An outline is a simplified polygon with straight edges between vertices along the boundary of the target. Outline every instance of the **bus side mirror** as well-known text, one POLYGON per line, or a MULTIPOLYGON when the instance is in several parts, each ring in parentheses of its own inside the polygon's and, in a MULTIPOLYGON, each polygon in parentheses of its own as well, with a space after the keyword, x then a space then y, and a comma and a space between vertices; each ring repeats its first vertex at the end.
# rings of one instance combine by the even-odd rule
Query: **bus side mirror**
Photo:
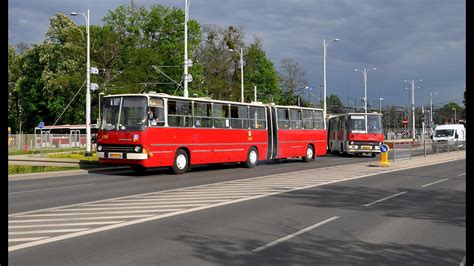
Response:
POLYGON ((455 138, 458 139, 458 135, 456 131, 455 136, 455 138))

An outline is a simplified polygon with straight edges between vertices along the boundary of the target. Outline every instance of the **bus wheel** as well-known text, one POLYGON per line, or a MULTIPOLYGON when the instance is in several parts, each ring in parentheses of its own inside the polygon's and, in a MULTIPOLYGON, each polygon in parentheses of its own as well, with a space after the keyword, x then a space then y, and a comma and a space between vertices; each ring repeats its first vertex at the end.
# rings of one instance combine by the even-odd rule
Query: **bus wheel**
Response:
POLYGON ((371 157, 376 157, 377 153, 371 153, 371 157))
POLYGON ((308 145, 307 148, 305 156, 303 156, 303 161, 306 162, 310 162, 313 158, 314 154, 314 150, 312 146, 313 145, 308 145))
POLYGON ((254 147, 250 147, 247 158, 246 162, 244 163, 245 167, 250 168, 254 168, 257 164, 258 156, 258 152, 256 148, 254 147))
POLYGON ((184 150, 180 149, 178 149, 175 155, 174 162, 172 169, 174 173, 178 175, 181 174, 185 173, 188 167, 189 162, 187 153, 184 150))

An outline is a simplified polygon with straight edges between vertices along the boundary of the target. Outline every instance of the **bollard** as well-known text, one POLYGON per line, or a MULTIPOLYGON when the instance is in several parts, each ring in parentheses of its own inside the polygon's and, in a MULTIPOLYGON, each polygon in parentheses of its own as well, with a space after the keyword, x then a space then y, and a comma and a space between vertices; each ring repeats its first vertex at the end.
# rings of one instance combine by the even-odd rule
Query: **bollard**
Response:
POLYGON ((382 144, 380 148, 381 152, 380 157, 380 166, 390 166, 388 155, 389 151, 389 149, 388 145, 384 144, 382 144))

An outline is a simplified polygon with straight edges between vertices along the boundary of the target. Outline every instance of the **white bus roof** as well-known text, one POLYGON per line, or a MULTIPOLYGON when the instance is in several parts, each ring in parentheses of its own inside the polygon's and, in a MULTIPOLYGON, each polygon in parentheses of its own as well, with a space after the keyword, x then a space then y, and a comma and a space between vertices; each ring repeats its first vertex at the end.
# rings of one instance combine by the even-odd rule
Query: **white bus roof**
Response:
MULTIPOLYGON (((352 115, 365 115, 365 113, 348 113, 344 114, 339 114, 330 116, 329 118, 338 117, 352 115)), ((367 115, 380 115, 380 116, 383 114, 374 112, 372 113, 367 113, 367 115)))
POLYGON ((245 103, 229 101, 218 100, 214 100, 207 97, 190 97, 186 98, 181 96, 176 96, 170 95, 163 93, 145 93, 141 94, 120 94, 110 95, 104 96, 104 98, 113 97, 134 96, 143 96, 147 97, 154 96, 162 97, 170 99, 183 100, 189 100, 206 102, 231 104, 256 106, 260 106, 264 107, 266 105, 259 103, 245 103))

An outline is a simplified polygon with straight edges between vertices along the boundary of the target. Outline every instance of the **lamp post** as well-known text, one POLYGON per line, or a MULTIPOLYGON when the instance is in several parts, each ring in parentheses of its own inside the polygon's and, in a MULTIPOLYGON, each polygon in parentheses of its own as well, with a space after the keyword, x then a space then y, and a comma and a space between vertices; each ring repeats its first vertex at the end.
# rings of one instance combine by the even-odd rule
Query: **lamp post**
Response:
MULTIPOLYGON (((323 75, 324 80, 323 87, 324 85, 323 96, 323 115, 324 127, 326 130, 326 109, 327 111, 326 102, 326 91, 327 89, 326 84, 327 84, 326 80, 326 76, 327 70, 326 71, 327 53, 327 48, 330 42, 326 42, 326 39, 323 39, 323 75)), ((332 41, 336 42, 341 40, 338 38, 336 38, 332 40, 332 41)))
POLYGON ((433 109, 432 100, 432 96, 437 94, 437 92, 430 92, 430 128, 432 128, 433 124, 433 109))
POLYGON ((457 123, 456 122, 456 108, 452 108, 450 109, 454 110, 454 123, 453 124, 457 123))
POLYGON ((367 73, 371 70, 376 70, 375 66, 374 68, 370 69, 363 68, 365 69, 363 71, 356 69, 353 71, 360 72, 361 72, 363 76, 364 80, 364 99, 365 107, 364 105, 365 115, 365 127, 367 131, 367 104, 368 100, 367 95, 367 73))
POLYGON ((381 113, 381 107, 383 99, 383 98, 380 97, 379 100, 379 113, 381 113))
POLYGON ((101 117, 100 115, 101 107, 101 95, 103 95, 106 93, 102 92, 100 93, 99 94, 99 106, 98 115, 97 124, 100 128, 101 117))
POLYGON ((421 79, 417 80, 413 80, 409 81, 408 80, 404 80, 404 82, 412 84, 411 85, 412 103, 412 137, 414 141, 415 139, 415 104, 414 93, 415 87, 415 83, 419 81, 421 82, 423 80, 421 79))
POLYGON ((240 57, 240 61, 241 75, 241 101, 243 104, 244 100, 244 91, 243 68, 243 49, 241 46, 240 51, 238 50, 233 49, 229 49, 229 51, 234 52, 235 52, 239 53, 240 57))
POLYGON ((188 14, 188 10, 189 6, 187 0, 185 0, 185 16, 184 29, 185 33, 184 38, 184 89, 183 96, 188 99, 188 80, 189 82, 188 68, 189 64, 187 46, 187 30, 188 14))
POLYGON ((86 70, 87 75, 86 104, 86 151, 85 156, 92 156, 91 147, 91 121, 90 115, 91 107, 90 84, 90 39, 89 22, 90 24, 89 15, 89 9, 87 9, 87 17, 84 13, 80 13, 72 12, 69 14, 72 16, 83 15, 86 21, 87 46, 87 63, 86 70))

